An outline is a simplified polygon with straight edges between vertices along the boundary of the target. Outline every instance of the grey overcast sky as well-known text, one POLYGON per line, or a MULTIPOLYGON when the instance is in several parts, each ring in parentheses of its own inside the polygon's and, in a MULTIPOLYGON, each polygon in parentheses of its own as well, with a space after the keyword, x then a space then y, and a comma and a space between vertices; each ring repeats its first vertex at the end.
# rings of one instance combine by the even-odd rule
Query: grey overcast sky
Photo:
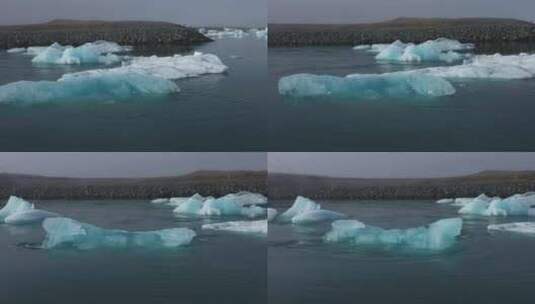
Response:
POLYGON ((50 176, 85 177, 134 177, 173 176, 183 174, 198 170, 266 170, 266 153, 261 152, 257 153, 145 153, 80 153, 76 152, 70 153, 7 153, 0 153, 0 172, 43 175, 50 176))
POLYGON ((357 23, 379 21, 400 17, 501 17, 521 19, 531 21, 535 21, 535 0, 529 0, 401 0, 268 0, 268 21, 273 23, 357 23))
POLYGON ((396 177, 438 177, 451 176, 475 173, 485 170, 535 170, 535 153, 406 153, 385 153, 381 152, 371 153, 268 153, 268 172, 292 173, 346 177, 381 178, 396 177))
POLYGON ((267 0, 0 0, 0 24, 18 24, 42 22, 57 18, 115 20, 144 20, 167 21, 195 26, 210 25, 228 25, 265 26, 267 13, 267 0))

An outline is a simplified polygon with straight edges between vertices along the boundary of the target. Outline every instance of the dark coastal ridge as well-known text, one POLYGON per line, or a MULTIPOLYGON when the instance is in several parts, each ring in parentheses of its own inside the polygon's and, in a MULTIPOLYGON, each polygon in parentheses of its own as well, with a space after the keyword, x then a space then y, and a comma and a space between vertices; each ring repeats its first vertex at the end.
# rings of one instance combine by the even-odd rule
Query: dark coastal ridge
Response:
POLYGON ((418 43, 442 37, 458 40, 462 42, 483 43, 530 42, 535 42, 535 24, 530 22, 512 19, 490 18, 462 18, 456 19, 434 18, 399 18, 384 22, 361 24, 269 24, 268 45, 272 47, 322 46, 331 45, 353 45, 383 43, 389 43, 399 40, 418 43))
POLYGON ((196 193, 206 196, 221 196, 232 192, 247 191, 266 194, 266 172, 262 171, 199 171, 181 176, 169 177, 137 178, 83 178, 51 177, 31 175, 7 174, 0 174, 0 198, 6 199, 11 195, 16 195, 28 199, 152 199, 162 197, 171 197, 190 196, 196 193))
POLYGON ((392 179, 342 178, 315 176, 270 173, 268 179, 268 189, 270 199, 294 199, 298 194, 314 199, 367 199, 371 200, 380 199, 434 199, 464 197, 475 197, 482 193, 492 196, 506 197, 514 194, 535 191, 535 171, 485 171, 475 174, 463 176, 440 178, 396 178, 392 179))
POLYGON ((22 25, 0 26, 0 48, 8 49, 17 47, 44 46, 57 42, 63 45, 72 45, 77 46, 87 42, 91 42, 99 40, 113 41, 122 45, 140 46, 145 45, 175 45, 188 46, 213 40, 203 35, 193 28, 166 22, 134 21, 92 21, 70 20, 54 20, 46 23, 22 25))

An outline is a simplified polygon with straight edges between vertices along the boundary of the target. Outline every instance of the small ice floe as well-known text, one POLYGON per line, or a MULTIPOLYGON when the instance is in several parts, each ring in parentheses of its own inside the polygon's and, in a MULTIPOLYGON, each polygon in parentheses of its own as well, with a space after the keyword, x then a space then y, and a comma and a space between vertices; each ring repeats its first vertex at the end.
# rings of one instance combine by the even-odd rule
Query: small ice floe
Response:
POLYGON ((394 248, 407 248, 425 250, 443 250, 448 248, 455 244, 457 238, 461 233, 463 223, 461 218, 450 218, 437 221, 426 226, 404 229, 384 229, 377 227, 366 225, 356 220, 339 220, 332 223, 332 228, 324 237, 325 242, 346 242, 353 245, 376 246, 384 246, 394 248))
POLYGON ((114 229, 104 229, 92 225, 79 222, 69 218, 58 217, 46 219, 43 223, 43 227, 46 233, 46 237, 41 247, 45 249, 64 248, 73 248, 83 250, 95 249, 104 247, 115 248, 129 248, 133 247, 152 248, 173 248, 188 245, 196 235, 193 230, 186 228, 174 228, 149 231, 136 232, 114 229))
POLYGON ((11 196, 6 204, 0 211, 0 223, 4 223, 14 225, 20 225, 38 223, 42 221, 47 218, 54 217, 58 217, 59 215, 55 213, 39 209, 35 209, 35 206, 21 198, 15 196, 11 196))
POLYGON ((263 235, 267 235, 268 227, 267 220, 259 220, 255 221, 231 221, 227 222, 210 224, 206 224, 202 225, 202 229, 207 230, 216 230, 233 232, 240 233, 247 233, 263 235))
POLYGON ((486 228, 490 231, 502 231, 520 233, 526 234, 535 235, 535 222, 517 222, 513 223, 499 224, 490 225, 486 228))

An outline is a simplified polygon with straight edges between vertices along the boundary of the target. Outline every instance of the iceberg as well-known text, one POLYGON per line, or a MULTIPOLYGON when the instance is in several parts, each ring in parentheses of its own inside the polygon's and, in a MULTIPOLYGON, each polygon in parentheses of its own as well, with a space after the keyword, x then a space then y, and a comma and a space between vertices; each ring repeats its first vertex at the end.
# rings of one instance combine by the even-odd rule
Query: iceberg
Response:
POLYGON ((216 55, 210 54, 204 54, 200 52, 196 52, 192 55, 177 55, 165 57, 152 56, 148 57, 131 57, 128 61, 124 62, 122 66, 108 69, 98 69, 66 74, 59 80, 66 80, 75 79, 80 77, 84 78, 89 76, 102 75, 125 75, 136 74, 149 75, 155 77, 171 80, 200 76, 206 74, 215 74, 224 73, 228 68, 216 55))
POLYGON ((65 46, 55 43, 46 48, 33 49, 36 56, 32 59, 32 63, 56 64, 65 64, 69 65, 76 64, 113 64, 121 61, 121 57, 113 54, 130 50, 129 48, 124 48, 114 42, 100 41, 92 43, 87 43, 78 47, 65 46))
POLYGON ((272 208, 267 208, 267 220, 270 222, 274 220, 277 216, 278 213, 276 209, 272 208))
POLYGON ((318 210, 322 207, 315 202, 307 198, 300 196, 298 196, 291 207, 279 216, 278 218, 283 221, 290 221, 296 216, 309 211, 318 210))
POLYGON ((258 220, 256 221, 231 221, 227 222, 210 224, 206 224, 202 225, 202 230, 217 230, 233 232, 242 233, 247 233, 256 234, 267 235, 268 227, 267 220, 258 220))
POLYGON ((437 221, 427 226, 405 229, 392 229, 388 230, 376 227, 366 225, 356 220, 341 220, 333 222, 331 230, 323 237, 326 242, 345 242, 356 245, 373 246, 400 247, 423 250, 443 250, 449 248, 455 243, 457 238, 461 233, 463 223, 461 218, 449 218, 437 221))
POLYGON ((54 102, 83 101, 126 101, 136 97, 160 96, 178 92, 179 88, 174 82, 161 78, 144 74, 133 73, 129 74, 123 73, 118 73, 114 74, 88 74, 84 76, 75 77, 57 81, 20 81, 0 86, 0 102, 24 104, 54 102))
POLYGON ((36 209, 28 210, 12 214, 5 218, 5 223, 12 225, 24 225, 28 224, 39 223, 48 218, 59 217, 59 214, 43 210, 36 209))
POLYGON ((459 53, 455 51, 470 50, 474 48, 474 45, 469 43, 460 43, 459 41, 445 38, 440 38, 433 40, 429 40, 425 42, 417 44, 411 43, 404 43, 398 40, 391 44, 358 45, 352 48, 355 50, 364 50, 377 54, 375 58, 379 60, 406 62, 439 61, 444 61, 449 63, 467 58, 466 54, 459 53))
POLYGON ((259 193, 254 193, 246 191, 239 191, 241 192, 227 194, 220 199, 223 199, 230 200, 235 202, 241 206, 250 205, 263 205, 267 204, 267 197, 259 193))
POLYGON ((427 75, 410 72, 391 72, 393 73, 375 74, 352 74, 345 77, 341 77, 326 75, 300 74, 296 74, 284 77, 279 80, 278 88, 281 95, 296 97, 331 96, 339 98, 350 98, 375 99, 389 97, 408 97, 413 96, 438 97, 442 96, 453 95, 456 91, 450 82, 442 78, 431 75, 427 75))
POLYGON ((205 201, 202 206, 198 213, 203 216, 219 216, 238 215, 242 215, 242 209, 240 205, 234 201, 223 198, 216 199, 212 198, 205 201))
POLYGON ((516 222, 514 223, 499 224, 489 225, 487 228, 488 230, 493 231, 503 231, 520 233, 529 234, 535 234, 535 222, 516 222))
POLYGON ((184 201, 176 207, 173 211, 174 213, 178 214, 195 215, 199 215, 203 206, 204 201, 205 199, 200 195, 196 194, 184 201))
POLYGON ((460 214, 466 214, 486 216, 528 216, 535 215, 535 195, 532 193, 525 193, 523 194, 516 194, 504 199, 497 197, 491 198, 483 194, 465 204, 459 211, 460 214))
POLYGON ((339 220, 346 217, 344 214, 328 210, 313 210, 309 211, 303 212, 295 216, 291 219, 292 223, 297 224, 309 224, 327 221, 339 220))
POLYGON ((196 235, 195 232, 187 228, 176 228, 139 232, 131 232, 123 230, 113 229, 104 229, 92 225, 79 222, 69 218, 59 217, 54 218, 48 218, 44 220, 43 227, 46 233, 46 237, 41 246, 46 249, 63 248, 73 248, 83 250, 95 249, 103 247, 118 248, 143 247, 144 248, 173 248, 189 244, 196 235))
POLYGON ((6 219, 7 218, 12 215, 19 213, 21 213, 35 209, 34 208, 34 206, 30 203, 21 198, 14 196, 10 196, 5 206, 1 209, 0 210, 0 223, 4 223, 6 219))
POLYGON ((456 206, 460 207, 464 206, 469 203, 475 198, 471 197, 461 197, 459 198, 455 198, 454 203, 453 201, 452 206, 456 206))

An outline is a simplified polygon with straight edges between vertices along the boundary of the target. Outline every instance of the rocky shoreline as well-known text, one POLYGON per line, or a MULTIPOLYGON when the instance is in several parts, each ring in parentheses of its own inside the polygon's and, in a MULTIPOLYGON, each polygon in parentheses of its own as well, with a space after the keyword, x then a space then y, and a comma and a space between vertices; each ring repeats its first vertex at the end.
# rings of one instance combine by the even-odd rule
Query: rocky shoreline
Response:
POLYGON ((269 24, 268 45, 272 47, 326 46, 330 45, 354 45, 380 43, 390 43, 398 39, 407 42, 421 42, 442 37, 458 40, 462 42, 485 43, 535 42, 535 23, 510 19, 483 18, 442 19, 436 18, 399 18, 390 21, 366 24, 331 24, 327 25, 317 24, 269 24))
POLYGON ((34 46, 46 46, 56 42, 65 45, 80 45, 84 43, 100 40, 112 41, 124 45, 139 46, 162 45, 171 45, 188 46, 213 40, 201 34, 195 29, 171 23, 163 22, 131 21, 119 21, 115 22, 99 21, 56 20, 45 23, 39 24, 4 26, 0 26, 0 49, 34 46))
POLYGON ((0 199, 6 199, 11 195, 16 195, 28 199, 38 200, 47 199, 150 199, 164 197, 173 197, 190 196, 196 193, 206 196, 221 196, 232 192, 247 191, 266 194, 266 172, 258 171, 201 171, 195 173, 174 177, 136 178, 70 178, 7 174, 0 174, 0 199))
POLYGON ((279 174, 269 174, 268 181, 268 188, 269 198, 274 200, 281 199, 293 200, 299 194, 313 199, 354 200, 358 199, 369 200, 391 199, 396 200, 434 200, 444 198, 467 197, 475 197, 482 193, 492 196, 506 197, 514 194, 535 191, 535 171, 515 172, 488 171, 472 175, 446 178, 392 179, 335 178, 329 177, 279 174))

